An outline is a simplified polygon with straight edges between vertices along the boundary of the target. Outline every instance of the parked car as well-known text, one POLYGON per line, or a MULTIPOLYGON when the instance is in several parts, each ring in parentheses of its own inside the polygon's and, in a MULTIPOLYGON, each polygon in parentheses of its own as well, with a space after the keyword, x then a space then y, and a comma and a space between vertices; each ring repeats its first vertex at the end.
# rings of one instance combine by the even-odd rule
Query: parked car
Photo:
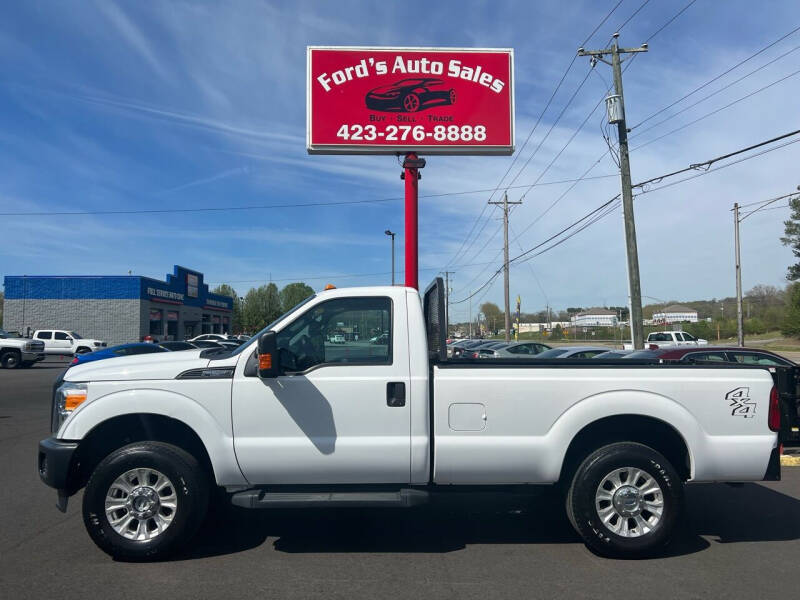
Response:
POLYGON ((389 340, 389 334, 385 332, 371 338, 370 337, 369 344, 383 345, 388 344, 389 340))
POLYGON ((71 362, 72 366, 95 361, 126 356, 167 352, 168 350, 156 344, 143 342, 135 342, 101 349, 88 353, 76 355, 71 362))
MULTIPOLYGON (((674 331, 663 331, 661 332, 653 332, 648 335, 644 343, 646 349, 689 346, 694 347, 708 345, 708 340, 697 338, 686 332, 674 331)), ((624 344, 623 349, 633 349, 632 344, 624 344)))
POLYGON ((32 340, 12 336, 4 330, 0 329, 0 366, 8 369, 20 367, 28 368, 45 358, 44 347, 44 343, 39 340, 32 340))
POLYGON ((165 341, 163 342, 159 342, 157 345, 167 350, 172 351, 178 351, 198 349, 198 346, 190 342, 184 341, 165 341))
POLYGON ((71 355, 88 353, 100 348, 108 346, 105 341, 88 338, 84 338, 76 332, 64 330, 36 330, 33 335, 33 339, 44 342, 44 353, 48 355, 71 355))
POLYGON ((595 359, 616 359, 625 357, 633 352, 632 350, 620 350, 611 350, 598 354, 593 357, 595 359))
POLYGON ((540 359, 549 359, 553 358, 564 359, 589 359, 594 357, 599 354, 608 352, 610 348, 604 347, 580 346, 561 346, 547 350, 536 355, 535 358, 540 359))
MULTIPOLYGON (((439 278, 423 296, 399 286, 333 289, 313 295, 233 352, 174 352, 162 357, 136 356, 76 365, 55 382, 50 415, 51 436, 40 441, 37 459, 41 480, 57 491, 57 507, 66 512, 69 497, 84 489, 81 508, 88 535, 103 551, 118 558, 157 560, 187 544, 203 522, 211 493, 241 508, 363 506, 410 507, 460 486, 464 493, 541 484, 566 490, 566 517, 587 545, 600 554, 636 558, 660 552, 680 525, 685 482, 780 480, 779 395, 787 391, 767 366, 677 363, 669 368, 643 361, 634 365, 555 359, 511 368, 502 361, 484 360, 447 364, 444 339, 444 283, 439 278), (344 313, 356 314, 363 322, 385 321, 392 347, 358 345, 347 353, 324 343, 344 313)), ((726 492, 725 502, 741 502, 743 513, 754 510, 748 494, 726 492)), ((546 506, 530 518, 553 519, 546 506)), ((748 526, 732 521, 729 528, 748 526)))
POLYGON ((238 340, 238 337, 226 334, 210 333, 199 335, 185 341, 191 342, 200 341, 231 341, 238 340))
POLYGON ((796 367, 797 364, 782 356, 766 350, 735 347, 717 347, 709 346, 701 348, 693 347, 647 349, 627 354, 626 358, 651 358, 663 361, 700 362, 723 362, 741 364, 751 364, 765 366, 779 366, 796 367))
POLYGON ((345 336, 342 334, 335 334, 330 337, 330 342, 334 344, 344 344, 346 341, 345 336))
POLYGON ((191 342, 195 347, 203 349, 226 349, 221 343, 217 341, 205 340, 197 340, 192 342, 191 342))
POLYGON ((515 342, 507 345, 506 347, 494 350, 497 358, 525 358, 536 357, 543 352, 552 349, 552 347, 538 342, 515 342))

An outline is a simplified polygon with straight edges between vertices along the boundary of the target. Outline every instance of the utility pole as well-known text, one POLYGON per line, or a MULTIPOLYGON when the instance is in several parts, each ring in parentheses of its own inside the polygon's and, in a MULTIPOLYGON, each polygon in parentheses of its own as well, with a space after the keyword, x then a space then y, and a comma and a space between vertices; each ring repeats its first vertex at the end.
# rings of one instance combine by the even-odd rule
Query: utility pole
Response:
POLYGON ((592 67, 599 60, 612 66, 614 82, 614 94, 606 98, 609 123, 617 124, 618 132, 623 212, 624 218, 629 290, 630 315, 632 342, 635 349, 643 349, 643 324, 637 243, 636 238, 627 132, 627 127, 625 119, 623 87, 620 55, 646 52, 648 48, 646 43, 638 48, 619 48, 618 41, 619 33, 614 33, 612 48, 586 51, 582 47, 578 51, 578 56, 592 56, 592 67), (611 57, 610 62, 603 57, 607 55, 611 57))
POLYGON ((454 274, 456 272, 445 271, 445 319, 447 336, 449 337, 449 294, 450 290, 449 281, 449 275, 454 274))
POLYGON ((739 228, 740 223, 739 214, 739 204, 735 203, 733 208, 734 218, 735 263, 736 287, 737 309, 737 344, 740 348, 744 346, 743 320, 742 294, 741 275, 740 243, 739 228))
POLYGON ((391 237, 391 285, 394 286, 395 284, 395 233, 388 229, 386 229, 384 234, 391 237))
POLYGON ((502 205, 503 209, 504 247, 504 285, 505 341, 510 343, 510 329, 511 325, 510 312, 509 275, 509 253, 508 226, 509 204, 521 204, 521 201, 509 202, 505 191, 503 197, 503 202, 489 202, 489 204, 498 205, 502 205))
POLYGON ((469 302, 469 338, 472 339, 473 335, 472 323, 471 302, 471 297, 470 295, 469 302))

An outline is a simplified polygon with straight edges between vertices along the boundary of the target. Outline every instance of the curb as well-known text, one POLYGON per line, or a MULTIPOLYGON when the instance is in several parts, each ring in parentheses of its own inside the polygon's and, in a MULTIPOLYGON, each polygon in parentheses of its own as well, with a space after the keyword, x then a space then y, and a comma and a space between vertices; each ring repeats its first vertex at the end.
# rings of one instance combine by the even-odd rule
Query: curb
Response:
POLYGON ((800 467, 800 456, 796 455, 787 455, 785 454, 780 456, 780 463, 782 467, 800 467))

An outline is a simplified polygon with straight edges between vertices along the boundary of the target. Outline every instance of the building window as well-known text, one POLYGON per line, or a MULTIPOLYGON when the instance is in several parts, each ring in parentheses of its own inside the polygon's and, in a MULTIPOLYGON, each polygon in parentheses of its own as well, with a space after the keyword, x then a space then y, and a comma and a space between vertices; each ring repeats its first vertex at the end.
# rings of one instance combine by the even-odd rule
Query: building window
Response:
POLYGON ((149 335, 163 335, 163 320, 162 311, 159 309, 150 309, 149 314, 149 335))
POLYGON ((203 314, 201 324, 201 334, 205 334, 212 333, 211 326, 212 328, 211 321, 211 316, 207 314, 203 314))

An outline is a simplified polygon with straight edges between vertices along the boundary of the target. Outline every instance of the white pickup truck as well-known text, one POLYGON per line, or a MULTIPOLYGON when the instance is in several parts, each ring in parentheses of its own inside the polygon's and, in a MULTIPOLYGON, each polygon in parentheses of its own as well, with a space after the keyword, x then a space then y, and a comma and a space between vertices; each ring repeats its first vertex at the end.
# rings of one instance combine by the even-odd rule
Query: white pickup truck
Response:
MULTIPOLYGON (((644 342, 645 349, 691 346, 703 346, 708 345, 708 340, 697 338, 687 332, 673 331, 663 331, 661 332, 653 332, 649 334, 644 342)), ((632 344, 624 344, 623 349, 633 349, 632 344)))
POLYGON ((52 436, 40 442, 38 460, 40 479, 58 491, 58 507, 66 511, 68 497, 85 486, 82 508, 88 534, 105 552, 122 559, 158 559, 186 542, 199 527, 215 486, 236 506, 250 508, 326 506, 412 506, 427 501, 433 494, 556 484, 564 491, 567 516, 586 544, 602 554, 632 557, 658 552, 668 541, 682 513, 684 482, 779 480, 778 391, 768 368, 731 365, 661 365, 637 360, 447 360, 442 281, 435 281, 421 301, 417 290, 395 286, 325 290, 307 299, 234 351, 214 349, 114 358, 69 368, 53 387, 52 436), (343 326, 358 327, 363 340, 331 344, 329 332, 343 326), (385 344, 369 343, 373 331, 386 333, 385 344))
POLYGON ((84 338, 75 332, 63 330, 35 330, 33 337, 34 340, 41 341, 44 345, 44 353, 50 355, 58 355, 71 356, 77 354, 85 354, 106 346, 106 342, 100 340, 84 338))
POLYGON ((4 330, 0 329, 0 367, 9 369, 21 367, 26 368, 33 366, 35 363, 44 359, 44 345, 40 342, 30 340, 26 338, 14 337, 4 330))

